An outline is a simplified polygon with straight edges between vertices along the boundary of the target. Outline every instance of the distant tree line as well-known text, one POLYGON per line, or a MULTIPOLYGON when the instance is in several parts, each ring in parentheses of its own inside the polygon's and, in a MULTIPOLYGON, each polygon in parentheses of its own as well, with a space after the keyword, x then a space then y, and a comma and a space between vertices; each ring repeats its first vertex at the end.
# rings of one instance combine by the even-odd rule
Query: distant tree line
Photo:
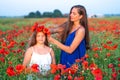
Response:
POLYGON ((63 15, 61 11, 57 9, 56 9, 52 12, 44 12, 42 15, 41 12, 37 11, 35 12, 31 12, 27 15, 23 17, 25 18, 43 18, 48 17, 52 18, 59 17, 67 17, 67 15, 63 15))

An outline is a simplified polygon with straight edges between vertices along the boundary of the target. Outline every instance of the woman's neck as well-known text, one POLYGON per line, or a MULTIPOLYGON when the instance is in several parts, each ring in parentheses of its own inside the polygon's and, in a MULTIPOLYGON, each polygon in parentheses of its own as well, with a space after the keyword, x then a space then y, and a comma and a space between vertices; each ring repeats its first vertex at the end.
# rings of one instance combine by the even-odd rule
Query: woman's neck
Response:
POLYGON ((79 22, 74 22, 73 27, 75 28, 80 26, 79 22))

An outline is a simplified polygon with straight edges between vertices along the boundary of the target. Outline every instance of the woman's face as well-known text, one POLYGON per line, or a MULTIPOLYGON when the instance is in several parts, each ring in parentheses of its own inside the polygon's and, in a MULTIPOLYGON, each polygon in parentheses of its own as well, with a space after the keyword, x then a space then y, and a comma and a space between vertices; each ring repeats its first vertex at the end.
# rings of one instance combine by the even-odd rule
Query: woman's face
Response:
POLYGON ((45 35, 43 32, 38 32, 36 36, 36 39, 37 43, 42 44, 44 44, 46 36, 45 35))
POLYGON ((74 21, 72 22, 79 21, 80 20, 80 16, 78 12, 77 8, 73 8, 71 11, 70 16, 70 21, 74 21))

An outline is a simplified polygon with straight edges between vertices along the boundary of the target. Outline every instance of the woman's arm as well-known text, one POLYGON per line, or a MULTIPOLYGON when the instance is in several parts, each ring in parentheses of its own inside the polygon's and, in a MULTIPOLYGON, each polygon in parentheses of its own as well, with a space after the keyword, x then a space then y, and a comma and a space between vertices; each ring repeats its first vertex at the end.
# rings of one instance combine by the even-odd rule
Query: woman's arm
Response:
POLYGON ((57 33, 61 33, 67 25, 67 22, 64 22, 64 23, 58 26, 59 27, 50 28, 51 35, 52 34, 57 33))
POLYGON ((64 45, 55 39, 51 37, 49 37, 50 42, 52 42, 52 43, 57 45, 58 47, 66 52, 71 54, 77 47, 83 39, 85 35, 85 30, 82 26, 81 28, 78 29, 80 30, 77 30, 75 37, 71 45, 69 46, 64 45))
POLYGON ((28 48, 24 56, 23 65, 26 66, 28 65, 31 59, 32 53, 32 49, 30 48, 28 48))

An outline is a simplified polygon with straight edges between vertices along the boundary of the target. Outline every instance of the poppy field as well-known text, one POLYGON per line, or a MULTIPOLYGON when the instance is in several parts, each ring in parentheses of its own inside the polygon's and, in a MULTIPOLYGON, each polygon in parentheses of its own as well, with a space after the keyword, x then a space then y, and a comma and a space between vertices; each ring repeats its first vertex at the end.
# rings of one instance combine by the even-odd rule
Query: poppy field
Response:
MULTIPOLYGON (((112 18, 89 18, 88 20, 90 35, 90 42, 91 50, 88 50, 85 56, 81 59, 77 59, 75 64, 69 68, 66 69, 64 65, 59 64, 60 53, 60 49, 55 46, 56 45, 50 44, 53 49, 55 53, 56 61, 56 65, 51 64, 51 70, 48 75, 44 76, 39 75, 37 74, 38 70, 37 68, 38 66, 37 64, 33 64, 31 68, 25 68, 22 64, 24 56, 24 54, 28 45, 29 39, 31 35, 31 28, 35 22, 37 22, 41 24, 43 24, 47 27, 56 27, 61 24, 67 20, 67 18, 51 18, 31 19, 19 19, 15 18, 7 19, 0 19, 0 80, 26 80, 28 74, 34 74, 33 76, 35 79, 37 75, 41 78, 45 78, 41 80, 48 80, 49 76, 53 78, 49 80, 120 80, 120 17, 114 17, 112 18), (86 60, 83 59, 86 58, 86 60)), ((51 34, 53 37, 59 39, 59 37, 57 37, 57 34, 51 34)))

